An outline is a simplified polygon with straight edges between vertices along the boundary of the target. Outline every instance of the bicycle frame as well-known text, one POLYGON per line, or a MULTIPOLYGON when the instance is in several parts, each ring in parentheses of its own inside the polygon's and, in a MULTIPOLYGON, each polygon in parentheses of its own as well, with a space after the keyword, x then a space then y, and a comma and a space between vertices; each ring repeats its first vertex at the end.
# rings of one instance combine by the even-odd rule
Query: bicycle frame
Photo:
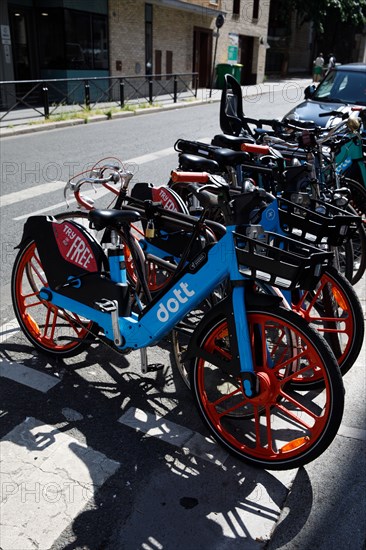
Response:
POLYGON ((342 146, 335 159, 336 163, 336 173, 339 175, 347 175, 348 171, 352 173, 354 169, 358 170, 361 177, 359 181, 361 182, 366 189, 366 166, 364 158, 363 160, 362 141, 360 136, 355 143, 354 139, 342 146))
MULTIPOLYGON (((96 323, 102 328, 106 337, 114 342, 121 350, 138 349, 157 344, 165 336, 193 309, 199 305, 224 280, 232 281, 232 303, 234 318, 229 322, 233 345, 233 355, 232 360, 233 374, 240 374, 244 382, 244 388, 247 396, 253 396, 253 389, 248 381, 254 373, 248 327, 246 319, 244 277, 239 271, 235 251, 233 233, 237 226, 230 226, 221 240, 210 247, 205 248, 195 259, 188 264, 177 279, 143 310, 140 315, 133 313, 128 317, 118 317, 118 303, 113 304, 109 312, 99 310, 67 297, 47 287, 41 288, 40 297, 60 308, 67 310, 96 323), (240 330, 240 338, 236 338, 236 330, 240 330), (238 348, 236 351, 234 342, 238 348)), ((120 265, 120 256, 110 256, 110 274, 114 274, 118 271, 113 263, 120 265)), ((124 277, 123 272, 115 282, 119 283, 124 277)), ((213 355, 212 362, 216 360, 213 355)))

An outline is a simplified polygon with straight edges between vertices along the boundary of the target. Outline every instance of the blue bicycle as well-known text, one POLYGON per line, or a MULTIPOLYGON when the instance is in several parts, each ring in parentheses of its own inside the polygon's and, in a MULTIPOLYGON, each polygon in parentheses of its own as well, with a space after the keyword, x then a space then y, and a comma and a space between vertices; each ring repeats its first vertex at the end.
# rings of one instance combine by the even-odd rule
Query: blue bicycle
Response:
MULTIPOLYGON (((52 217, 38 216, 27 219, 12 275, 12 296, 14 309, 23 332, 33 345, 43 352, 61 357, 77 353, 94 338, 124 353, 141 349, 142 373, 149 371, 146 348, 159 342, 191 311, 208 298, 221 283, 226 285, 227 295, 205 315, 194 331, 185 357, 189 359, 192 395, 203 421, 215 439, 236 457, 256 466, 272 469, 287 469, 301 466, 318 457, 329 445, 337 433, 342 418, 344 403, 344 388, 337 363, 328 345, 300 316, 279 306, 279 299, 253 290, 253 280, 264 278, 271 284, 282 288, 313 287, 332 254, 282 236, 266 232, 258 239, 247 236, 245 205, 235 198, 230 206, 232 213, 226 232, 218 242, 210 244, 179 269, 166 287, 146 306, 140 303, 140 312, 131 308, 131 298, 137 288, 129 282, 126 273, 121 234, 132 255, 138 279, 144 279, 144 270, 129 226, 139 220, 139 214, 131 210, 94 210, 89 213, 90 222, 96 230, 111 230, 111 240, 107 253, 85 228, 73 221, 58 221, 52 217), (323 390, 309 392, 300 382, 318 378, 323 377, 323 390)), ((207 207, 218 201, 217 197, 206 188, 200 194, 207 207)))

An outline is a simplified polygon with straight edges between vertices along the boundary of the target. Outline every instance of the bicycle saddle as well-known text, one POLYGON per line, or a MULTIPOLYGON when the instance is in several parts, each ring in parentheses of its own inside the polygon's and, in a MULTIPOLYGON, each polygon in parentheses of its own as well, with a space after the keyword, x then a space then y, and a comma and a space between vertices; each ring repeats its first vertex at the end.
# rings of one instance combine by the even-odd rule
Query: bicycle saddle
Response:
POLYGON ((209 152, 209 157, 217 162, 220 166, 220 167, 224 168, 228 166, 235 166, 251 161, 250 157, 247 153, 243 152, 234 151, 230 149, 224 148, 215 148, 209 152))
POLYGON ((90 211, 88 217, 93 226, 93 228, 99 231, 109 226, 119 229, 122 226, 120 225, 133 223, 139 221, 141 216, 138 212, 132 210, 126 211, 128 210, 107 209, 105 210, 95 209, 90 211))
POLYGON ((179 156, 179 168, 185 171, 190 171, 190 170, 207 172, 215 174, 219 172, 220 170, 219 164, 214 160, 209 159, 197 155, 186 153, 181 153, 179 156))
POLYGON ((241 145, 244 143, 255 143, 255 139, 248 137, 240 137, 229 135, 223 134, 215 135, 211 142, 212 145, 220 147, 232 149, 234 151, 241 151, 241 145))

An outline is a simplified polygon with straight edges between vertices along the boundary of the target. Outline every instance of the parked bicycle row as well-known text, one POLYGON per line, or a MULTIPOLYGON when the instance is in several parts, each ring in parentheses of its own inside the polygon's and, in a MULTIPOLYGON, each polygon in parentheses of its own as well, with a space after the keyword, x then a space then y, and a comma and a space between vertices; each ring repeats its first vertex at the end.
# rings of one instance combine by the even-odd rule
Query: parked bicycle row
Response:
POLYGON ((102 159, 92 169, 71 179, 64 190, 66 199, 72 194, 81 208, 53 216, 35 216, 27 219, 12 274, 12 301, 20 325, 30 342, 44 353, 60 357, 75 356, 94 341, 125 354, 140 348, 142 373, 161 369, 162 364, 149 364, 147 349, 167 338, 172 342, 176 365, 193 397, 203 421, 215 439, 232 454, 254 465, 272 469, 295 468, 317 458, 333 442, 343 416, 344 396, 342 377, 357 360, 365 334, 362 308, 352 285, 362 277, 365 269, 366 236, 364 226, 364 161, 358 155, 360 126, 365 120, 365 110, 356 110, 327 131, 299 122, 257 121, 240 116, 231 109, 235 103, 225 89, 221 104, 221 126, 225 134, 214 136, 211 144, 180 139, 176 142, 177 162, 164 185, 133 181, 133 176, 117 159, 102 159), (109 208, 96 208, 91 189, 110 197, 109 208), (345 158, 350 166, 360 165, 360 179, 348 179, 345 158))

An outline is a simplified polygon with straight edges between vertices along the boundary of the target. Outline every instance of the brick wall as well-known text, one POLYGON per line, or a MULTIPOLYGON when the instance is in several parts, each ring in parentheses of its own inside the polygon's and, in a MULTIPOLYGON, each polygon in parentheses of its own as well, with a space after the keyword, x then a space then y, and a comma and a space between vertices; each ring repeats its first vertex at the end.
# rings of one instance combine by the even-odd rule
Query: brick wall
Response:
MULTIPOLYGON (((110 70, 111 76, 122 76, 144 74, 145 70, 145 2, 141 0, 109 0, 109 31, 110 53, 110 70), (122 71, 116 70, 116 61, 122 61, 122 71)), ((216 17, 203 9, 201 15, 186 11, 168 8, 161 5, 153 4, 153 60, 155 50, 162 50, 162 73, 166 72, 166 51, 173 51, 173 72, 182 73, 191 72, 193 63, 193 32, 195 26, 215 30, 215 23, 216 17)), ((257 82, 262 82, 264 74, 264 69, 266 50, 265 46, 260 44, 260 39, 266 42, 270 0, 260 0, 259 9, 259 15, 257 20, 252 20, 253 6, 253 0, 242 0, 239 17, 232 15, 233 0, 220 0, 216 3, 208 0, 189 0, 190 3, 198 4, 205 7, 221 9, 227 13, 224 25, 220 30, 216 61, 218 63, 227 62, 227 54, 229 42, 229 33, 236 33, 241 35, 254 37, 254 47, 251 71, 257 75, 257 82)))
POLYGON ((252 73, 257 75, 257 83, 262 83, 264 76, 264 70, 265 66, 267 35, 269 14, 270 0, 260 0, 259 4, 258 17, 256 20, 252 18, 253 10, 253 0, 241 0, 239 15, 233 15, 233 4, 232 0, 222 0, 222 9, 227 12, 225 23, 220 32, 217 62, 227 62, 227 52, 229 44, 229 33, 233 33, 244 36, 254 37, 254 44, 252 61, 252 65, 249 69, 252 73))
MULTIPOLYGON (((145 2, 141 0, 109 0, 109 7, 110 76, 137 75, 140 68, 141 74, 145 74, 145 14, 144 10, 145 2), (122 61, 122 71, 116 71, 116 60, 122 61)), ((206 15, 205 9, 200 15, 186 11, 168 8, 153 4, 153 51, 162 50, 162 72, 165 73, 165 66, 166 50, 173 51, 173 71, 179 73, 192 72, 193 36, 194 26, 209 28, 214 25, 214 17, 206 15)), ((192 2, 208 6, 208 1, 202 2, 192 2)))

